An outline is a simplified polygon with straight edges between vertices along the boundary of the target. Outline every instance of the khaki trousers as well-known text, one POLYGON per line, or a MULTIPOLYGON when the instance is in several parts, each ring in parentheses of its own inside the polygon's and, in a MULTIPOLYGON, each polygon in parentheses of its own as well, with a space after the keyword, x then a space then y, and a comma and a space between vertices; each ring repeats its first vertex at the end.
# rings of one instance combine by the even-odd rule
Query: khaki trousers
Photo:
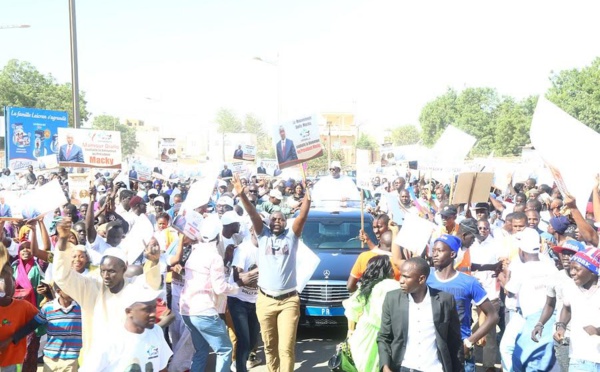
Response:
POLYGON ((78 359, 54 359, 44 356, 44 363, 43 372, 78 372, 78 359))
POLYGON ((266 364, 269 372, 290 372, 294 370, 295 358, 295 347, 297 326, 299 321, 300 300, 298 294, 279 301, 266 296, 259 291, 256 306, 257 317, 260 325, 266 360, 266 364))

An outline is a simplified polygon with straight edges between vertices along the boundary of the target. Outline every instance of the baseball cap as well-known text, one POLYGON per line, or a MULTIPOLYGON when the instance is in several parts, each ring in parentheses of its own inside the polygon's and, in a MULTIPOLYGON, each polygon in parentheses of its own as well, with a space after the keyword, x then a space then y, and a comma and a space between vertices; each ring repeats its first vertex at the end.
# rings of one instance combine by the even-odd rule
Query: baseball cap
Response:
POLYGON ((138 195, 134 195, 130 200, 129 205, 132 209, 140 204, 144 203, 143 199, 138 195))
POLYGON ((457 215, 457 211, 456 207, 451 205, 446 205, 448 206, 445 206, 441 212, 440 211, 441 216, 446 217, 455 216, 457 215))
POLYGON ((165 200, 163 196, 156 196, 158 197, 154 198, 153 204, 160 203, 165 204, 165 200))
POLYGON ((148 192, 148 197, 152 197, 152 195, 156 196, 158 195, 158 191, 155 189, 150 189, 148 192))
POLYGON ((533 254, 538 254, 540 250, 540 236, 537 231, 531 228, 525 228, 525 229, 515 234, 514 237, 517 247, 522 251, 526 253, 533 254))
POLYGON ((489 204, 484 202, 480 202, 475 204, 474 210, 484 209, 488 211, 489 211, 489 204))
POLYGON ((200 234, 204 242, 209 242, 213 240, 221 233, 222 229, 222 224, 220 220, 217 215, 211 215, 204 219, 201 226, 200 230, 200 234))
POLYGON ((549 222, 552 227, 558 234, 563 235, 564 235, 566 231, 570 224, 568 217, 564 216, 559 216, 557 217, 552 217, 549 222))
POLYGON ((477 235, 479 234, 478 226, 477 225, 477 221, 473 218, 467 218, 462 221, 461 221, 459 225, 460 229, 461 232, 465 232, 470 233, 477 235))
POLYGON ((450 249, 455 252, 457 253, 461 246, 461 241, 458 237, 448 234, 444 234, 437 238, 434 242, 434 244, 439 241, 449 246, 450 249))
POLYGON ((578 241, 571 239, 564 241, 564 243, 560 246, 556 246, 551 249, 556 253, 563 253, 564 251, 568 251, 574 253, 576 253, 584 250, 585 246, 581 243, 578 241))
POLYGON ((226 196, 221 196, 217 201, 217 205, 225 205, 229 206, 233 208, 234 204, 233 200, 231 197, 224 195, 226 196))
POLYGON ((282 200, 283 198, 281 191, 277 190, 278 189, 274 189, 270 191, 269 196, 272 197, 273 197, 279 200, 282 200))
POLYGON ((219 187, 227 187, 227 183, 226 182, 222 180, 218 180, 217 185, 219 187))
POLYGON ((235 223, 241 223, 241 221, 240 217, 237 212, 233 211, 227 211, 222 215, 221 220, 222 225, 227 225, 235 223))
POLYGON ((152 289, 146 283, 134 282, 134 283, 127 285, 123 291, 123 300, 122 305, 127 308, 136 303, 143 303, 150 302, 155 300, 161 296, 161 291, 152 289))
POLYGON ((125 253, 121 248, 116 248, 112 247, 105 250, 103 256, 104 257, 108 256, 117 258, 121 260, 127 265, 127 257, 125 253))
POLYGON ((341 169, 341 163, 338 161, 332 161, 330 165, 330 169, 337 168, 341 169))
POLYGON ((97 191, 102 193, 106 192, 106 187, 104 185, 100 185, 97 187, 97 191))
POLYGON ((599 276, 600 264, 600 250, 596 248, 591 247, 583 251, 577 252, 571 259, 572 262, 576 262, 583 266, 594 274, 599 276))

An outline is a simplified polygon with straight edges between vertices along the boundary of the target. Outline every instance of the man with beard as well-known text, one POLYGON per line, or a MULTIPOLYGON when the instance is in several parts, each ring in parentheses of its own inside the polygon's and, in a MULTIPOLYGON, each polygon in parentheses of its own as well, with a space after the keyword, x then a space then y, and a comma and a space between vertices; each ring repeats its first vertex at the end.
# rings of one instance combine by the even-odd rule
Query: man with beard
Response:
POLYGON ((261 273, 258 282, 259 291, 256 306, 257 315, 261 328, 267 365, 270 371, 292 372, 294 368, 296 332, 299 319, 300 303, 298 294, 296 290, 296 258, 300 236, 306 222, 311 203, 311 199, 305 194, 298 216, 295 218, 291 229, 287 229, 287 220, 281 212, 271 213, 269 226, 264 225, 260 215, 243 192, 243 188, 238 175, 234 175, 233 184, 251 220, 259 241, 259 245, 257 255, 261 273))

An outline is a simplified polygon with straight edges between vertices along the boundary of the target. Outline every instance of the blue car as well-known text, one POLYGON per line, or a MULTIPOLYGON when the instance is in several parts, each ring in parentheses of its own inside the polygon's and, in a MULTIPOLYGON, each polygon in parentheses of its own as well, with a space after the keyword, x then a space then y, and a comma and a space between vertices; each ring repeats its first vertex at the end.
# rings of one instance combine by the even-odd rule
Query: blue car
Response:
MULTIPOLYGON (((361 249, 361 243, 358 237, 361 226, 361 209, 349 208, 344 208, 334 211, 316 208, 310 210, 302 235, 303 242, 315 253, 320 257, 320 263, 312 277, 300 295, 301 306, 300 326, 345 326, 347 323, 342 302, 350 296, 346 286, 351 270, 359 254, 367 250, 367 246, 361 249)), ((365 231, 370 237, 372 241, 376 241, 372 228, 373 216, 365 212, 364 219, 365 231)))

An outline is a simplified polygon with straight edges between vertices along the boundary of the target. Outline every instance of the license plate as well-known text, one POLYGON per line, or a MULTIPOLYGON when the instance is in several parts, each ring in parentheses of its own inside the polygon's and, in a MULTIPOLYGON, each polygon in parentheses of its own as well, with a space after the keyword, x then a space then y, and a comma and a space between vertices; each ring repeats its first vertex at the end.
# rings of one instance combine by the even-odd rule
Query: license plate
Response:
POLYGON ((307 306, 305 311, 306 315, 311 316, 344 316, 344 308, 342 307, 328 308, 330 307, 321 307, 307 306))

